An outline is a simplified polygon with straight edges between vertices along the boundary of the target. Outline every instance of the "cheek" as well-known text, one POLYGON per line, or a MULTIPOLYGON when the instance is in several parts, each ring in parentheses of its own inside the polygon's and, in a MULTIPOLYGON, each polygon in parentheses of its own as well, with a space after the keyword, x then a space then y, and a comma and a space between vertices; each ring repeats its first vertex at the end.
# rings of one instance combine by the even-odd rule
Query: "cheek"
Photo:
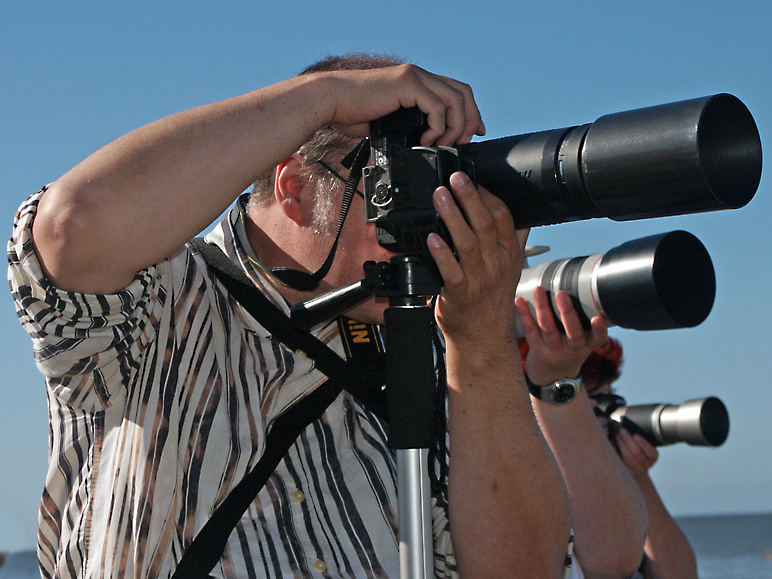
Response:
POLYGON ((368 260, 381 261, 387 261, 396 254, 389 251, 380 245, 378 241, 375 225, 371 223, 368 223, 364 221, 352 230, 352 238, 350 241, 354 244, 351 248, 351 254, 357 256, 361 263, 363 263, 368 260))

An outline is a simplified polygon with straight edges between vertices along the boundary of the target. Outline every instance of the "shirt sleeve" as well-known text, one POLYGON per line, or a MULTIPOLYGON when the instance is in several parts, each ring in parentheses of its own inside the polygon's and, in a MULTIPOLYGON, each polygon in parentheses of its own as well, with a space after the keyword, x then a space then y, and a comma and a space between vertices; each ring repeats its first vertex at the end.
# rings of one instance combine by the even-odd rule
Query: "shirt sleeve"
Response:
POLYGON ((125 289, 111 295, 96 295, 59 290, 46 278, 34 248, 31 232, 39 201, 44 192, 44 188, 25 200, 16 214, 12 235, 7 247, 9 285, 20 322, 32 339, 34 359, 52 391, 64 404, 94 411, 110 406, 116 396, 124 396, 128 375, 135 371, 143 351, 152 340, 166 301, 166 291, 162 279, 170 269, 167 261, 140 271, 125 289))

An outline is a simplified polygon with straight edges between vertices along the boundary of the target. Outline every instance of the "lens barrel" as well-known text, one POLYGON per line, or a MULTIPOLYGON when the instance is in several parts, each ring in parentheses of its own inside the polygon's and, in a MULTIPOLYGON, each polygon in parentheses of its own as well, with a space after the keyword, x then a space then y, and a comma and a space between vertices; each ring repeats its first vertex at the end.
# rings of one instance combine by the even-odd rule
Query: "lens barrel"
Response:
POLYGON ((458 148, 461 159, 474 163, 477 182, 502 199, 510 208, 518 226, 527 227, 600 217, 629 220, 742 207, 749 202, 759 185, 762 162, 760 137, 751 113, 737 97, 725 93, 602 116, 591 124, 507 137, 463 145, 458 148))
POLYGON ((659 404, 651 404, 624 406, 615 409, 609 418, 632 432, 641 434, 656 446, 685 442, 690 445, 703 446, 720 446, 726 441, 729 429, 729 418, 727 410, 722 401, 716 397, 689 400, 679 405, 659 404))
POLYGON ((637 330, 651 330, 693 327, 703 322, 712 308, 715 295, 715 274, 709 254, 699 239, 685 231, 678 230, 627 242, 602 254, 545 262, 536 267, 524 269, 515 295, 524 298, 534 312, 533 293, 537 286, 544 287, 550 297, 555 318, 560 318, 553 298, 559 290, 566 291, 572 298, 578 314, 585 327, 589 327, 589 320, 596 315, 603 316, 610 324, 637 330))

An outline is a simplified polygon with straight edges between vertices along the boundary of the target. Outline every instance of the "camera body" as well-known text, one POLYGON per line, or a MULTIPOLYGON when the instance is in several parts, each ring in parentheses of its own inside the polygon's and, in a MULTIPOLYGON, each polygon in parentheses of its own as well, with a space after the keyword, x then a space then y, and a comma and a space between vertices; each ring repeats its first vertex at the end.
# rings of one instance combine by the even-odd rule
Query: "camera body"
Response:
POLYGON ((437 232, 449 243, 451 238, 433 206, 432 195, 437 186, 448 186, 450 175, 456 171, 463 171, 474 180, 474 163, 462 161, 458 149, 451 147, 427 147, 419 146, 421 134, 428 128, 425 115, 417 108, 403 109, 372 122, 370 140, 372 165, 363 169, 363 181, 367 221, 375 223, 379 243, 388 249, 397 252, 414 253, 426 250, 426 238, 430 232, 437 232))

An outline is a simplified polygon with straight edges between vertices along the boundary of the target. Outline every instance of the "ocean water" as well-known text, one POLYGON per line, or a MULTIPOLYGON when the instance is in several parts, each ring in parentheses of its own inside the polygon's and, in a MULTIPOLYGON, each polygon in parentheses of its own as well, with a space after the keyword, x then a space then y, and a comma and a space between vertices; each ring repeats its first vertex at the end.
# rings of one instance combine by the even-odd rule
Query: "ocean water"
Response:
MULTIPOLYGON (((676 518, 692 544, 697 556, 700 579, 772 579, 772 514, 762 514, 680 517, 676 518)), ((32 550, 9 554, 0 570, 0 579, 16 579, 39 577, 35 554, 32 550)))
POLYGON ((704 579, 772 579, 772 513, 762 514, 678 517, 677 521, 689 539, 697 555, 699 578, 704 579))

